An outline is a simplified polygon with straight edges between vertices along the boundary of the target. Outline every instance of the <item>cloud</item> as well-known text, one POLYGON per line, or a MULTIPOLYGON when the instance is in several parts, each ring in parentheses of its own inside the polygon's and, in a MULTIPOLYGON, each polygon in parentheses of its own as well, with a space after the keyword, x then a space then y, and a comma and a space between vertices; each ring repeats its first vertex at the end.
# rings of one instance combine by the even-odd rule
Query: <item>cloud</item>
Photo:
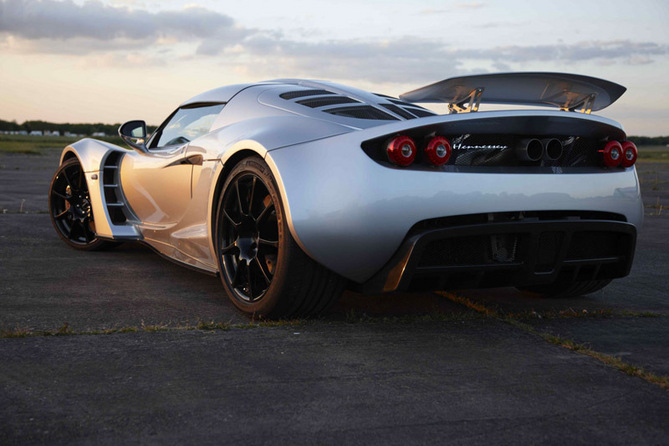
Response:
POLYGON ((449 9, 443 8, 437 9, 431 8, 427 8, 422 10, 417 14, 422 15, 431 15, 452 13, 454 9, 455 10, 468 10, 479 9, 487 7, 486 3, 478 2, 459 2, 451 5, 449 9))
POLYGON ((5 0, 0 3, 0 33, 8 34, 21 39, 41 41, 50 40, 89 39, 93 41, 110 42, 120 40, 143 42, 147 45, 161 38, 172 36, 187 40, 201 40, 214 39, 218 45, 229 45, 235 43, 254 31, 239 27, 231 17, 199 7, 189 7, 179 11, 166 11, 154 13, 122 7, 111 7, 96 1, 89 1, 79 5, 70 0, 61 1, 47 0, 5 0))
POLYGON ((466 74, 465 66, 474 65, 496 71, 512 71, 515 65, 534 62, 567 63, 586 61, 603 61, 628 64, 643 64, 652 63, 654 57, 669 55, 669 48, 665 45, 627 41, 601 41, 535 46, 509 46, 480 49, 460 49, 435 41, 409 37, 404 37, 393 40, 375 42, 350 40, 310 43, 268 38, 259 35, 248 38, 243 45, 246 56, 255 56, 256 72, 266 66, 269 73, 277 68, 276 59, 280 57, 283 68, 289 68, 293 74, 324 77, 337 77, 341 79, 375 79, 382 82, 396 82, 408 79, 430 80, 437 76, 448 76, 466 74))
POLYGON ((601 59, 624 59, 632 57, 645 57, 669 54, 668 46, 650 42, 634 42, 627 40, 617 40, 615 41, 588 41, 571 44, 543 45, 531 46, 512 46, 498 47, 487 50, 477 50, 471 51, 470 58, 487 58, 509 62, 542 61, 565 61, 574 62, 601 59))
POLYGON ((483 8, 487 6, 485 3, 481 2, 465 2, 461 3, 457 3, 453 5, 455 8, 464 9, 478 9, 483 8))
MULTIPOLYGON (((278 31, 245 28, 229 16, 197 6, 187 7, 181 10, 151 12, 147 10, 107 6, 95 0, 77 4, 70 0, 0 0, 0 37, 0 51, 12 49, 28 53, 43 52, 55 54, 93 54, 103 63, 113 63, 127 54, 137 57, 143 52, 157 64, 161 59, 166 65, 197 59, 216 61, 239 73, 249 66, 257 76, 297 76, 345 79, 374 79, 380 82, 402 82, 409 78, 418 81, 468 73, 465 67, 480 67, 484 69, 510 71, 519 65, 536 62, 563 63, 590 61, 597 63, 647 64, 669 53, 668 46, 650 42, 634 42, 629 40, 561 42, 552 45, 502 46, 475 49, 461 49, 438 40, 407 36, 400 36, 382 40, 330 40, 310 41, 288 38, 278 31)), ((484 7, 482 2, 466 4, 470 7, 484 7)))

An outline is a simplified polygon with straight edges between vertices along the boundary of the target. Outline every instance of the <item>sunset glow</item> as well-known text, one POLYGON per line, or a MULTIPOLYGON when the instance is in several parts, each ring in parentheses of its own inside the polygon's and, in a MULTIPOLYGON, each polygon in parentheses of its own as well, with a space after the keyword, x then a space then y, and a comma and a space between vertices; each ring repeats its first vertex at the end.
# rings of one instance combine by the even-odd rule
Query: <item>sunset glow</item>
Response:
POLYGON ((454 75, 502 71, 561 71, 600 77, 626 86, 629 91, 603 114, 621 122, 629 134, 654 136, 669 134, 669 31, 669 4, 665 1, 504 1, 351 1, 329 2, 290 0, 283 2, 248 0, 243 2, 123 0, 90 1, 4 0, 0 2, 0 120, 42 120, 57 122, 117 122, 140 118, 156 125, 182 101, 202 91, 224 85, 288 77, 327 79, 382 93, 396 95, 454 75))

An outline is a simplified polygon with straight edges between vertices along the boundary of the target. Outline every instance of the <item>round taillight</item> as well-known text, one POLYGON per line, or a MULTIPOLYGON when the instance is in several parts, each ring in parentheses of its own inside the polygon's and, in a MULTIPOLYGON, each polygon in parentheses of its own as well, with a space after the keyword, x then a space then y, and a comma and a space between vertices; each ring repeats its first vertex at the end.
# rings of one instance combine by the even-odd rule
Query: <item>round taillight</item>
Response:
POLYGON ((621 162, 623 155, 623 150, 621 144, 617 141, 609 141, 606 145, 602 151, 604 164, 609 167, 614 167, 618 166, 621 162))
POLYGON ((446 138, 440 136, 436 136, 430 140, 428 144, 425 149, 426 154, 431 163, 435 165, 440 166, 444 164, 449 160, 451 153, 451 146, 449 142, 446 138))
POLYGON ((629 141, 622 142, 622 159, 621 163, 623 167, 629 167, 634 165, 638 155, 638 151, 636 146, 633 142, 629 141))
POLYGON ((394 138, 388 142, 386 150, 389 160, 395 164, 402 166, 408 166, 415 160, 416 154, 416 146, 414 142, 410 137, 403 135, 394 138))

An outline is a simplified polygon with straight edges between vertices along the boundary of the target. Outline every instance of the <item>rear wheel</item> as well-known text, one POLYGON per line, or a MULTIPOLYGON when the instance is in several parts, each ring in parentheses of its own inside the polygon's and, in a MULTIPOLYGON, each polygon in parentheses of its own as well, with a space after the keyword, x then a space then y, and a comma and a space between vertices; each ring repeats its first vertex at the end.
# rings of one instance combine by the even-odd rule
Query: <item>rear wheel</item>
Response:
POLYGON ((88 188, 85 175, 77 158, 72 158, 61 165, 56 172, 51 183, 49 193, 49 208, 52 223, 61 239, 71 247, 82 250, 99 250, 109 248, 119 244, 102 240, 97 238, 88 188))
POLYGON ((552 298, 564 298, 575 297, 592 293, 597 291, 603 288, 609 284, 612 280, 596 280, 594 281, 566 282, 562 282, 546 285, 538 285, 518 288, 519 290, 552 298))
POLYGON ((234 167, 224 184, 217 209, 215 233, 215 244, 221 278, 226 291, 234 304, 245 313, 267 318, 279 318, 317 315, 330 307, 342 293, 345 283, 344 279, 315 262, 302 251, 292 237, 288 228, 280 196, 270 169, 262 159, 254 156, 244 159, 234 167))

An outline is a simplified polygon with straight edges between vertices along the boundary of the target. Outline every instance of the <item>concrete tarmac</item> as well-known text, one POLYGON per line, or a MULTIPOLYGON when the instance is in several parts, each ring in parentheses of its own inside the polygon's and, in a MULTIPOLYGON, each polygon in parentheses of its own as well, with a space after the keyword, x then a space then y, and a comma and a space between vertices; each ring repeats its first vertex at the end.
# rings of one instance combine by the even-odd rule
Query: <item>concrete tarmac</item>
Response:
MULTIPOLYGON (((129 243, 107 252, 83 253, 70 249, 57 238, 46 213, 46 192, 59 155, 55 151, 42 156, 0 154, 0 236, 0 390, 0 444, 154 444, 187 443, 216 444, 537 444, 667 444, 669 429, 669 392, 656 384, 626 374, 595 359, 549 343, 533 333, 431 293, 366 296, 347 293, 329 315, 317 320, 269 327, 249 323, 224 296, 218 279, 182 268, 163 259, 142 245, 129 243), (228 330, 195 329, 198 322, 231 324, 228 330), (94 334, 107 329, 127 329, 126 333, 94 334), (46 336, 67 325, 66 336, 46 336), (32 336, 12 338, 11 333, 26 333, 32 336)), ((564 337, 659 375, 669 375, 669 305, 667 275, 669 260, 668 216, 649 206, 632 274, 597 293, 577 299, 560 300, 542 299, 509 289, 457 291, 457 295, 500 314, 519 318, 539 331, 564 337), (583 317, 558 317, 554 314, 575 314, 583 317)), ((665 203, 665 165, 639 165, 646 203, 665 203)))

